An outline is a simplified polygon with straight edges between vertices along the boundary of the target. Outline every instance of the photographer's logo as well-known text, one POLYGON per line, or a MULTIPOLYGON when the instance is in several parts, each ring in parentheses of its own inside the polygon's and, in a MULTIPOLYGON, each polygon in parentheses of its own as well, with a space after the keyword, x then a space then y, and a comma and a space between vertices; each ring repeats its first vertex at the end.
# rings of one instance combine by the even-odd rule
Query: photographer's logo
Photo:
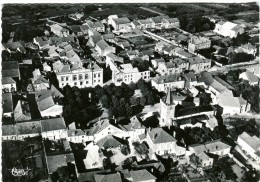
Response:
POLYGON ((28 169, 17 169, 14 167, 11 171, 12 175, 15 176, 24 176, 28 175, 28 173, 31 169, 26 168, 28 169))

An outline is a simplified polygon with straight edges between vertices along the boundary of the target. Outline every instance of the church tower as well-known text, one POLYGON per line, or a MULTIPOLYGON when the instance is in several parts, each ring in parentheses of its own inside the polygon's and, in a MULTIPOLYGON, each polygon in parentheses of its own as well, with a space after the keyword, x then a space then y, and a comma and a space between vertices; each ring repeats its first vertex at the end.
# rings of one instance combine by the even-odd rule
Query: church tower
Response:
POLYGON ((175 113, 175 109, 176 105, 173 101, 170 88, 169 88, 167 92, 167 93, 166 97, 161 99, 160 101, 161 111, 160 126, 166 126, 173 125, 173 121, 175 113))

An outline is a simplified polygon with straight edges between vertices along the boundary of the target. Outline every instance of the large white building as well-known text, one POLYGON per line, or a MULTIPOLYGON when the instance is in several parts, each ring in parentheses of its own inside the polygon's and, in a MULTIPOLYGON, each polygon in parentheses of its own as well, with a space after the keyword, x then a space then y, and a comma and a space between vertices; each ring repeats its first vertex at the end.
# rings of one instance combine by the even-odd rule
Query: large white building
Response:
POLYGON ((221 21, 217 23, 215 27, 214 32, 215 32, 225 37, 231 37, 229 38, 237 37, 238 34, 240 34, 244 33, 244 28, 243 28, 239 25, 231 22, 227 22, 221 21))
POLYGON ((62 88, 67 85, 70 85, 71 87, 76 86, 80 88, 90 87, 94 87, 97 85, 103 85, 103 69, 101 68, 96 64, 89 64, 87 68, 81 67, 83 66, 76 68, 72 66, 74 65, 65 65, 64 66, 60 61, 57 65, 61 63, 61 65, 56 67, 57 68, 56 70, 54 65, 54 70, 57 76, 57 78, 59 82, 59 87, 62 88))

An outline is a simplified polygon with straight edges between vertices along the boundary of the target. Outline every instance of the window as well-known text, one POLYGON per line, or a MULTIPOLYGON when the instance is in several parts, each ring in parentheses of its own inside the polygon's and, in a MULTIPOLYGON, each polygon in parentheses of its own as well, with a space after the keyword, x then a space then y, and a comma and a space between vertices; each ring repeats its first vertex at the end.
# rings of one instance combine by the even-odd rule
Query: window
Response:
POLYGON ((64 81, 64 76, 62 76, 61 79, 61 81, 64 81))
POLYGON ((76 81, 77 79, 77 75, 73 75, 73 81, 76 81))
POLYGON ((86 84, 89 84, 89 81, 86 81, 86 84))
POLYGON ((74 86, 78 85, 77 84, 77 82, 74 82, 74 86))
POLYGON ((97 81, 100 82, 100 80, 97 81))
POLYGON ((66 81, 70 80, 69 79, 68 75, 66 78, 66 81))
POLYGON ((85 74, 85 79, 88 79, 88 74, 85 74))
POLYGON ((98 73, 98 77, 100 77, 100 73, 98 73))
POLYGON ((84 82, 80 82, 80 85, 84 84, 82 83, 84 82))
POLYGON ((79 80, 82 80, 83 79, 83 75, 81 73, 79 76, 79 80))
POLYGON ((94 80, 94 83, 96 83, 96 80, 94 80))
POLYGON ((94 78, 96 78, 96 74, 94 74, 94 78))

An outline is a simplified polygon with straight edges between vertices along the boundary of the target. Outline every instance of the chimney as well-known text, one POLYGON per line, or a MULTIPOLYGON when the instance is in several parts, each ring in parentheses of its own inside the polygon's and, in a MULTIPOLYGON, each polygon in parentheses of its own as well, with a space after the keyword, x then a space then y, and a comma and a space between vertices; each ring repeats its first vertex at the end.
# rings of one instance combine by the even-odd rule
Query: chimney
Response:
POLYGON ((175 139, 176 135, 176 132, 174 130, 173 132, 173 136, 175 139))
POLYGON ((115 119, 115 124, 117 124, 117 119, 115 119))

